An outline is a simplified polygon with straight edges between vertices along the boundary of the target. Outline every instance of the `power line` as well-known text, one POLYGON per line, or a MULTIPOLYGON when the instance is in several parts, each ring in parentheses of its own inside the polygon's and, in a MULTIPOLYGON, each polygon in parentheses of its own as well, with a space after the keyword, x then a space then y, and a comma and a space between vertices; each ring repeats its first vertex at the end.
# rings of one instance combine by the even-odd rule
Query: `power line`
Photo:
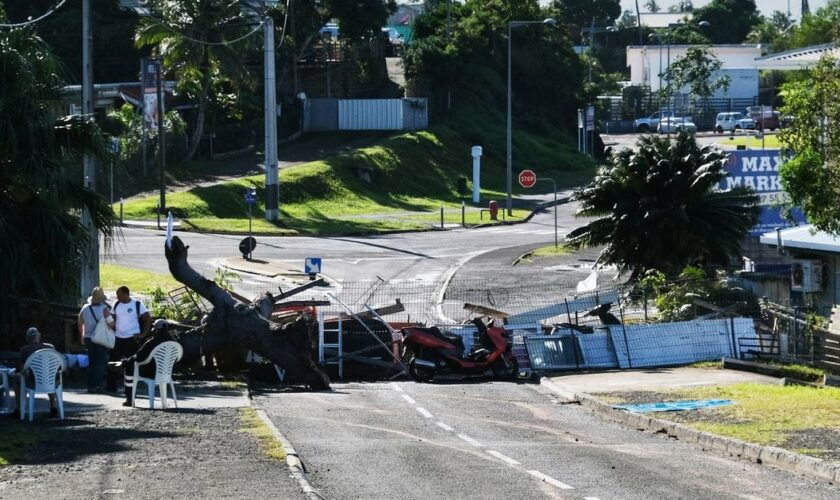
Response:
POLYGON ((145 15, 155 21, 160 25, 172 32, 179 35, 187 40, 201 45, 212 46, 228 46, 239 42, 257 33, 263 26, 265 21, 261 20, 259 24, 246 34, 235 39, 221 42, 212 42, 198 39, 188 36, 182 31, 172 26, 165 21, 155 16, 149 8, 141 4, 140 1, 135 1, 135 6, 145 11, 145 15))
POLYGON ((54 13, 65 4, 67 0, 61 0, 55 5, 49 9, 43 14, 37 18, 27 21, 19 23, 0 23, 0 28, 14 28, 28 26, 39 22, 45 19, 54 13))

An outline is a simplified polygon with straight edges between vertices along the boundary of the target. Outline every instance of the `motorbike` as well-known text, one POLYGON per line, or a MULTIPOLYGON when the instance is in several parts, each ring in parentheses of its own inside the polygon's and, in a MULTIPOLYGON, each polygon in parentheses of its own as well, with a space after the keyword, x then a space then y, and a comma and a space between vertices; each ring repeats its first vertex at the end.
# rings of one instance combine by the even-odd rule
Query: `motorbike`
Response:
POLYGON ((458 335, 442 331, 435 327, 408 327, 402 329, 404 347, 410 376, 418 382, 430 382, 439 372, 448 373, 480 375, 491 369, 497 378, 511 380, 517 377, 519 370, 518 363, 512 352, 509 336, 503 328, 493 325, 488 326, 482 319, 477 318, 472 321, 480 332, 478 348, 465 355, 463 339, 458 335))

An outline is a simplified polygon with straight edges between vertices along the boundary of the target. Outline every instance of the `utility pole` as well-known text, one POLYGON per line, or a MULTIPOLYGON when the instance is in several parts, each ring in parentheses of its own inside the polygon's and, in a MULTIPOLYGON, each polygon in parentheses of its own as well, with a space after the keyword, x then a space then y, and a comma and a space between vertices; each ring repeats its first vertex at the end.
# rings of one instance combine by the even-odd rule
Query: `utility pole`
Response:
POLYGON ((158 58, 155 65, 156 75, 156 88, 157 98, 158 126, 159 152, 159 179, 160 199, 159 206, 161 213, 166 209, 165 188, 166 147, 165 134, 165 121, 162 85, 163 76, 162 65, 162 59, 158 58))
MULTIPOLYGON (((81 222, 89 238, 88 244, 83 253, 80 266, 80 299, 88 296, 91 290, 99 284, 99 255, 98 232, 87 209, 82 212, 81 222)), ((91 13, 90 0, 82 0, 82 112, 86 119, 93 119, 93 92, 92 51, 91 13)), ((83 161, 84 185, 90 189, 95 189, 96 183, 96 173, 94 159, 91 154, 84 154, 83 161)))
POLYGON ((277 4, 277 0, 264 0, 266 11, 264 21, 264 75, 265 99, 264 103, 265 123, 265 183, 266 187, 265 212, 265 219, 272 222, 279 220, 279 172, 277 156, 277 119, 274 41, 274 23, 267 9, 277 4))

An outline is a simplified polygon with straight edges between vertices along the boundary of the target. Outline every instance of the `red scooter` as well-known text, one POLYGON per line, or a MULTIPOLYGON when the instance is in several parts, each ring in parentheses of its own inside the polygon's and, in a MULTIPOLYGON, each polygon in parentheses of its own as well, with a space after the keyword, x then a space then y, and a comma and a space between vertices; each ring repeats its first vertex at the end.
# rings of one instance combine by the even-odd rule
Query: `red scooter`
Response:
POLYGON ((402 329, 405 355, 411 377, 418 382, 430 382, 438 372, 448 372, 462 374, 483 374, 490 368, 496 377, 502 379, 515 379, 519 372, 517 360, 512 353, 510 341, 505 330, 494 325, 488 327, 481 319, 477 318, 473 320, 480 334, 479 347, 465 356, 463 339, 458 335, 442 332, 438 328, 408 327, 402 329))

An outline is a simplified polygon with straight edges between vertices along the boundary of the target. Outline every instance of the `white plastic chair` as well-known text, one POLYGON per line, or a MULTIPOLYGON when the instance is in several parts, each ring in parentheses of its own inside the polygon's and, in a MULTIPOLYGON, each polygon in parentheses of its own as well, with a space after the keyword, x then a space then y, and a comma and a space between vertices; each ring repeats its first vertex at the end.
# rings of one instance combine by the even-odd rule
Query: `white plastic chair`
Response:
POLYGON ((62 373, 67 370, 66 360, 62 354, 51 348, 44 348, 36 351, 27 358, 20 376, 20 419, 24 420, 27 409, 27 398, 28 402, 29 421, 34 419, 34 405, 36 393, 40 392, 48 394, 54 393, 57 400, 60 419, 64 420, 63 395, 63 386, 62 373), (27 379, 30 371, 34 378, 34 388, 27 387, 27 379))
POLYGON ((145 360, 134 362, 132 394, 132 404, 136 406, 136 394, 138 383, 142 382, 147 385, 149 404, 150 409, 154 409, 155 387, 159 388, 162 408, 167 410, 167 383, 171 389, 174 402, 177 409, 177 397, 172 377, 173 366, 183 356, 183 348, 179 343, 172 341, 167 341, 156 346, 145 360), (148 364, 154 359, 156 367, 155 379, 139 377, 139 367, 148 364))

